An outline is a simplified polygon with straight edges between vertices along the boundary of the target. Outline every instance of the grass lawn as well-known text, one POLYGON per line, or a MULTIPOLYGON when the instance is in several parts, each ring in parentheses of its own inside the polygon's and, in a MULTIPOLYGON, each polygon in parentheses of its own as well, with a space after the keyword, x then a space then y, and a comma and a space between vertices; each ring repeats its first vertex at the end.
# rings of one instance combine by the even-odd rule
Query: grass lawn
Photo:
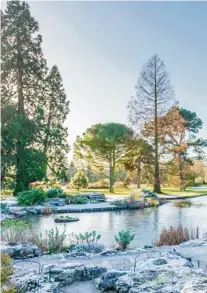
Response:
MULTIPOLYGON (((115 188, 115 193, 110 193, 108 189, 82 189, 77 192, 77 190, 73 189, 69 189, 65 190, 66 193, 71 194, 75 194, 80 193, 80 194, 96 192, 99 193, 103 193, 106 195, 113 195, 111 196, 122 195, 124 196, 129 195, 133 191, 137 191, 140 189, 132 188, 115 188)), ((164 188, 166 189, 162 189, 162 194, 159 195, 166 196, 187 196, 185 197, 194 196, 207 195, 207 189, 206 191, 200 190, 199 191, 191 190, 180 191, 177 189, 170 189, 164 188)), ((148 188, 146 189, 152 190, 152 188, 148 188)))
POLYGON ((178 196, 183 196, 181 197, 185 196, 187 197, 191 196, 195 197, 193 196, 207 195, 207 189, 206 191, 200 190, 192 190, 188 189, 190 190, 181 191, 174 189, 162 189, 162 193, 161 195, 178 196))
MULTIPOLYGON (((117 196, 128 196, 133 191, 138 191, 142 189, 132 188, 115 188, 115 193, 110 193, 108 189, 82 189, 78 191, 75 189, 65 189, 65 193, 67 194, 74 195, 88 193, 96 192, 98 193, 102 193, 106 195, 117 196)), ((161 196, 178 196, 185 197, 183 196, 189 197, 193 197, 203 195, 207 195, 207 189, 206 187, 206 191, 202 190, 190 190, 180 191, 177 189, 164 188, 163 187, 161 196)), ((9 198, 13 197, 12 192, 12 191, 7 192, 2 191, 4 192, 1 192, 1 198, 9 198)), ((152 188, 148 187, 150 188, 145 188, 152 191, 152 188)))

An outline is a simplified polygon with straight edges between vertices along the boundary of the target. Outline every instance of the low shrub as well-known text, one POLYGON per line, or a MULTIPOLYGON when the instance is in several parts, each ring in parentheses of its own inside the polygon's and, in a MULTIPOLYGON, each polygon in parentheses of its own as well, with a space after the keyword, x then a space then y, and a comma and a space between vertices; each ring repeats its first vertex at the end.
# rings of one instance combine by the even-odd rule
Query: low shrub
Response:
POLYGON ((132 193, 128 196, 127 200, 130 207, 131 206, 135 205, 136 201, 139 200, 140 200, 140 193, 135 191, 131 192, 132 193))
POLYGON ((151 207, 155 207, 159 206, 159 201, 155 199, 149 197, 148 199, 147 197, 147 202, 151 207))
POLYGON ((88 199, 87 198, 83 196, 77 195, 78 196, 73 196, 69 199, 71 199, 70 203, 73 204, 84 204, 88 203, 88 199))
POLYGON ((192 202, 187 200, 182 200, 184 201, 179 201, 174 203, 174 206, 177 207, 185 208, 186 207, 191 207, 192 206, 192 202))
POLYGON ((7 220, 2 223, 1 232, 1 237, 2 241, 4 241, 8 244, 10 245, 19 244, 25 243, 29 241, 31 236, 31 231, 32 225, 24 222, 25 221, 11 220, 7 220))
POLYGON ((111 201, 110 204, 113 205, 122 207, 127 206, 128 206, 128 201, 125 199, 121 200, 119 200, 111 201))
POLYGON ((12 259, 6 254, 1 254, 1 285, 5 285, 7 283, 9 276, 13 274, 14 270, 14 269, 12 265, 12 259))
POLYGON ((156 246, 169 246, 178 245, 181 243, 188 241, 192 239, 198 239, 199 237, 199 228, 194 229, 190 229, 181 225, 177 227, 172 227, 172 225, 169 229, 163 228, 159 236, 159 239, 153 244, 156 246))
POLYGON ((66 194, 65 196, 64 192, 62 188, 52 188, 54 189, 49 189, 46 193, 46 197, 49 198, 59 198, 57 197, 62 198, 66 198, 66 194))
POLYGON ((101 236, 101 235, 96 233, 96 231, 92 231, 94 232, 87 232, 84 234, 80 234, 82 233, 77 234, 73 233, 69 234, 69 241, 70 245, 78 245, 91 244, 96 243, 100 240, 101 236))
POLYGON ((146 189, 143 189, 141 192, 143 196, 144 197, 155 198, 156 199, 157 198, 157 194, 146 189))
POLYGON ((9 213, 10 210, 9 209, 8 205, 6 203, 2 203, 1 201, 0 206, 1 213, 9 213))
POLYGON ((95 182, 89 184, 88 187, 90 189, 108 189, 109 187, 109 180, 107 179, 102 179, 102 180, 95 182))
POLYGON ((44 251, 49 254, 61 252, 65 250, 64 242, 66 238, 66 235, 65 230, 61 233, 56 226, 55 229, 52 229, 45 232, 45 236, 41 233, 35 237, 34 237, 33 241, 38 247, 44 251))
POLYGON ((2 199, 5 198, 12 198, 13 196, 13 190, 1 190, 0 192, 0 196, 2 199))
POLYGON ((135 234, 133 234, 128 231, 125 231, 123 230, 119 232, 118 235, 115 236, 115 240, 118 244, 120 249, 123 250, 125 250, 127 247, 133 240, 135 236, 135 234))
POLYGON ((24 206, 30 206, 38 204, 42 204, 45 200, 45 198, 46 196, 44 191, 40 189, 34 189, 26 191, 25 191, 18 193, 17 200, 19 205, 24 206))
POLYGON ((53 183, 51 187, 54 189, 61 189, 62 185, 58 183, 55 183, 54 185, 53 183))
POLYGON ((48 214, 53 214, 54 213, 49 204, 45 204, 43 208, 41 210, 41 214, 50 215, 48 214))

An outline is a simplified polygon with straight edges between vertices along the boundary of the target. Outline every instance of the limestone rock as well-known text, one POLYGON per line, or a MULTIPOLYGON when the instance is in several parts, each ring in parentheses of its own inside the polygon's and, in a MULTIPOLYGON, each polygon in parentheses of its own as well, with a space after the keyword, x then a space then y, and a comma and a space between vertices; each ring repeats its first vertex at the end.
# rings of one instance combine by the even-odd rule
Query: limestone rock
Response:
POLYGON ((122 271, 111 270, 102 275, 99 283, 98 286, 99 289, 107 291, 107 290, 111 290, 116 289, 116 282, 121 276, 126 275, 126 272, 122 271))

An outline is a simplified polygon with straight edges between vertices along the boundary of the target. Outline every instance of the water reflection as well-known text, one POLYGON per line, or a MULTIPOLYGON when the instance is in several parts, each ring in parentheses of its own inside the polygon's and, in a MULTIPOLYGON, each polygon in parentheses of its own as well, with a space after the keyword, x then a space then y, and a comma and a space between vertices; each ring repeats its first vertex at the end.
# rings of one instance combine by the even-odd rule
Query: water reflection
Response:
MULTIPOLYGON (((134 211, 105 212, 95 213, 71 214, 75 217, 79 217, 80 221, 66 224, 66 232, 69 233, 73 232, 77 233, 79 232, 84 233, 87 231, 96 231, 102 235, 101 241, 110 246, 114 240, 114 235, 118 233, 121 230, 128 230, 136 234, 134 245, 141 246, 145 244, 149 245, 153 243, 162 229, 163 227, 176 226, 180 224, 190 227, 194 227, 199 226, 200 230, 203 231, 207 228, 207 197, 202 197, 198 198, 195 198, 191 200, 196 205, 189 208, 182 208, 174 207, 172 202, 156 208, 150 208, 142 210, 134 211)), ((33 216, 26 219, 28 221, 32 223, 37 230, 43 232, 56 226, 62 231, 64 230, 64 224, 54 223, 54 216, 50 215, 48 216, 33 216)))

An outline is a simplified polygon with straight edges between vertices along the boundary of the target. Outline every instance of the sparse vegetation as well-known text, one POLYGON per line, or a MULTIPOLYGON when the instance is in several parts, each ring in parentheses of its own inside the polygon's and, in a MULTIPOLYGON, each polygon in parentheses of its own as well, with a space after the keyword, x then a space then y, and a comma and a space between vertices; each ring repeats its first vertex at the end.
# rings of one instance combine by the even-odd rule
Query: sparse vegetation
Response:
POLYGON ((76 245, 91 244, 96 243, 100 240, 101 236, 101 235, 96 233, 96 231, 92 231, 94 232, 87 232, 84 234, 81 233, 77 234, 73 233, 69 234, 69 241, 70 245, 76 245))
POLYGON ((12 265, 12 259, 6 254, 1 254, 1 285, 5 285, 8 280, 9 276, 13 274, 14 270, 13 266, 12 265))
POLYGON ((177 227, 172 227, 172 226, 168 229, 164 228, 160 234, 159 239, 153 244, 156 246, 167 246, 178 245, 181 243, 188 241, 192 239, 198 239, 200 235, 198 226, 196 229, 190 229, 181 225, 177 227))
POLYGON ((178 201, 174 203, 174 206, 177 207, 183 208, 187 207, 191 207, 192 206, 192 202, 187 200, 182 200, 184 201, 178 201))
POLYGON ((7 220, 2 223, 1 232, 1 237, 2 241, 3 241, 10 245, 19 244, 25 243, 29 241, 31 236, 31 232, 32 226, 31 224, 28 224, 23 221, 11 220, 7 220))
POLYGON ((54 228, 56 229, 52 229, 45 232, 45 236, 41 233, 35 236, 33 241, 38 247, 44 251, 49 254, 56 253, 60 252, 65 250, 64 242, 66 238, 66 235, 65 230, 62 232, 59 231, 57 227, 54 228))
POLYGON ((129 232, 130 231, 125 231, 123 230, 119 232, 118 235, 115 236, 115 240, 118 244, 120 249, 123 250, 125 250, 128 246, 133 240, 135 236, 136 235, 129 232))

